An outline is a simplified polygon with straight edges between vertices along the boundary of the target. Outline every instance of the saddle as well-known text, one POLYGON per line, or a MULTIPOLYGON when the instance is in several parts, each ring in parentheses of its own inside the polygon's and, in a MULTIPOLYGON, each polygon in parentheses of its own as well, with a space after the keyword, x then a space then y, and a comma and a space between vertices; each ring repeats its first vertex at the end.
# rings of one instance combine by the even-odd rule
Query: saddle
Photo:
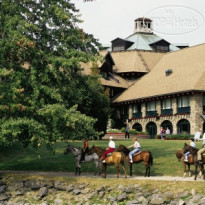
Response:
POLYGON ((132 155, 135 156, 141 153, 141 151, 139 151, 135 153, 132 155))
POLYGON ((115 151, 108 153, 106 157, 111 156, 113 155, 111 154, 115 151))

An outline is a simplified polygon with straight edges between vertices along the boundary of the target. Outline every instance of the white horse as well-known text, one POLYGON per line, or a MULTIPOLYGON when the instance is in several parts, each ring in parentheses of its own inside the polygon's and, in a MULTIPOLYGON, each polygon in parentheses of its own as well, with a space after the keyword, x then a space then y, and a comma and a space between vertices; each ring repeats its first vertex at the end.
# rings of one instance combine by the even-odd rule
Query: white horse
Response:
MULTIPOLYGON (((82 153, 83 152, 79 149, 71 145, 67 145, 66 150, 65 148, 64 154, 67 154, 70 150, 74 156, 74 158, 76 162, 76 170, 75 174, 78 175, 76 174, 80 175, 81 173, 81 166, 80 161, 82 153)), ((85 160, 83 161, 88 162, 89 162, 93 160, 94 160, 96 168, 95 176, 98 172, 98 174, 101 174, 99 164, 99 158, 97 154, 95 153, 92 154, 86 154, 85 156, 85 160)))

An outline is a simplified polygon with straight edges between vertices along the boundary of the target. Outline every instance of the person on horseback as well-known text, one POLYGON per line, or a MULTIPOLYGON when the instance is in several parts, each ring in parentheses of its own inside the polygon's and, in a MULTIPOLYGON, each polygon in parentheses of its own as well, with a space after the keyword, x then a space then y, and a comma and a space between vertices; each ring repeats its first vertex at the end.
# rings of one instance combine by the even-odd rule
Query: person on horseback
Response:
POLYGON ((202 159, 202 155, 205 151, 205 139, 203 139, 202 148, 198 150, 200 151, 197 152, 197 158, 200 164, 203 164, 202 159))
POLYGON ((81 156, 80 163, 83 163, 85 159, 85 155, 89 150, 89 146, 88 139, 85 138, 84 141, 84 147, 83 147, 81 156))
POLYGON ((109 138, 109 142, 108 147, 104 153, 103 154, 102 163, 106 163, 105 159, 106 159, 107 154, 111 153, 111 152, 115 151, 115 141, 114 143, 113 138, 111 135, 109 138))
MULTIPOLYGON (((196 148, 196 145, 194 141, 194 138, 191 138, 190 141, 190 146, 196 148)), ((185 157, 184 160, 186 162, 188 162, 188 155, 191 153, 189 151, 185 153, 184 156, 185 157)))
POLYGON ((129 155, 130 163, 133 163, 133 159, 132 161, 133 156, 136 152, 140 151, 141 147, 139 142, 138 142, 136 137, 133 138, 134 144, 133 145, 126 147, 129 148, 133 147, 134 149, 131 151, 130 151, 129 155))

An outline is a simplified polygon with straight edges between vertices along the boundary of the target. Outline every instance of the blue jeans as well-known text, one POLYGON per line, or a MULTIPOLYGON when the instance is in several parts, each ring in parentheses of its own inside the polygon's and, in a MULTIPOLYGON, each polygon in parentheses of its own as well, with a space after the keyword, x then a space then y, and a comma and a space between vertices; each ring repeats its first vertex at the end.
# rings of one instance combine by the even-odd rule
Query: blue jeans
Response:
POLYGON ((138 151, 140 151, 140 147, 139 147, 135 149, 131 151, 130 151, 129 155, 129 159, 132 160, 132 155, 138 151))
POLYGON ((190 154, 189 150, 188 153, 187 151, 184 155, 186 160, 188 160, 188 154, 190 154))

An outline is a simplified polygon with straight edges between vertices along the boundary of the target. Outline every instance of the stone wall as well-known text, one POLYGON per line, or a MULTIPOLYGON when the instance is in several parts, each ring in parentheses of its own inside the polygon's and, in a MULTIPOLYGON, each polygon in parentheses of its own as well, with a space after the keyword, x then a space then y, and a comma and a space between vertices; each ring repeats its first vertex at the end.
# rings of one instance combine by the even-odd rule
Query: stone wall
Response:
POLYGON ((12 180, 12 177, 8 177, 0 179, 0 205, 31 205, 35 204, 42 205, 74 205, 72 204, 81 205, 98 205, 102 204, 111 205, 124 204, 128 205, 141 204, 145 205, 164 204, 194 204, 205 204, 205 195, 198 193, 197 194, 193 187, 190 192, 183 190, 171 192, 172 191, 161 191, 156 187, 139 186, 137 183, 124 185, 114 184, 110 186, 104 185, 100 185, 96 187, 91 184, 81 183, 69 183, 64 181, 63 179, 55 181, 51 179, 35 179, 21 180, 18 175, 18 180, 12 180))
MULTIPOLYGON (((189 121, 190 125, 190 134, 194 135, 197 132, 203 132, 203 125, 204 121, 202 117, 201 118, 201 114, 203 114, 203 95, 199 94, 195 94, 191 96, 190 97, 190 114, 177 114, 177 99, 175 98, 172 99, 173 113, 173 115, 167 116, 163 116, 146 118, 146 108, 145 103, 142 103, 141 112, 142 110, 142 118, 140 118, 132 119, 132 111, 132 105, 129 105, 129 118, 130 120, 126 122, 130 124, 131 129, 135 123, 137 123, 141 124, 143 132, 147 131, 146 127, 149 122, 153 122, 156 124, 157 128, 157 134, 161 133, 160 132, 160 128, 163 121, 168 120, 172 123, 173 129, 173 134, 177 134, 178 133, 177 128, 177 124, 181 119, 185 119, 189 121)), ((160 115, 161 109, 161 104, 159 99, 156 103, 156 109, 158 114, 160 115)))

